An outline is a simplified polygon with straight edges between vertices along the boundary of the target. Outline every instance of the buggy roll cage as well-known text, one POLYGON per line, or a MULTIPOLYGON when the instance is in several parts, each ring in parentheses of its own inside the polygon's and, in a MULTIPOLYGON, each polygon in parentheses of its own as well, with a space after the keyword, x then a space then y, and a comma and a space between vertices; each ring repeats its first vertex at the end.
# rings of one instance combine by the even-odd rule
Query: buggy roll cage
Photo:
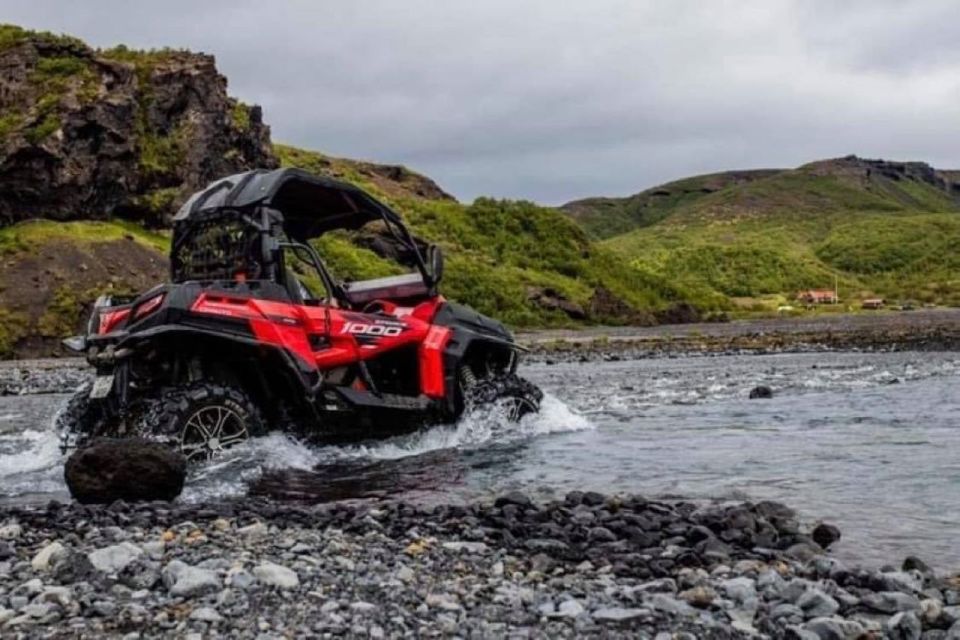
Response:
POLYGON ((419 246, 396 212, 355 186, 337 180, 313 175, 299 169, 288 168, 271 171, 257 170, 237 174, 215 181, 189 198, 174 217, 174 236, 171 245, 171 275, 174 282, 189 280, 230 278, 236 272, 255 267, 258 276, 281 283, 286 278, 282 249, 289 248, 317 270, 330 299, 346 300, 344 288, 336 281, 315 249, 308 241, 334 229, 357 229, 372 221, 382 221, 390 236, 405 249, 429 289, 434 291, 441 274, 428 267, 419 246))

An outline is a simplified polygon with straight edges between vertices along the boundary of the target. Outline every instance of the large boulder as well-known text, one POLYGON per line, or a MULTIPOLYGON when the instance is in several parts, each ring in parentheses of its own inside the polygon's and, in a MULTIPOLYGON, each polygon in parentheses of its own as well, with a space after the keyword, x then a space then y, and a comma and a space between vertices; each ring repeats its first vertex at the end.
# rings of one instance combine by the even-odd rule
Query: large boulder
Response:
POLYGON ((187 468, 186 461, 180 453, 163 444, 139 438, 123 439, 101 439, 71 454, 65 466, 65 479, 72 496, 80 503, 110 503, 117 500, 132 501, 173 500, 182 492, 187 468))
POLYGON ((11 25, 0 25, 4 44, 0 48, 0 158, 0 223, 7 224, 34 217, 58 219, 106 218, 112 215, 146 220, 150 224, 162 225, 189 194, 215 178, 253 168, 278 166, 259 107, 245 105, 228 96, 226 79, 217 71, 213 56, 170 50, 139 52, 122 48, 95 51, 77 39, 27 31, 11 25))

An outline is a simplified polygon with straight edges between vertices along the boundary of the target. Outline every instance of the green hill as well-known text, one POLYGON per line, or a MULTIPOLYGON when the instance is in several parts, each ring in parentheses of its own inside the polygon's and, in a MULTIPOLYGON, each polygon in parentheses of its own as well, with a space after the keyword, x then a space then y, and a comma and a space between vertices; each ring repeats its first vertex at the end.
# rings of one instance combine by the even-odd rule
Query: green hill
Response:
POLYGON ((848 300, 876 294, 894 300, 960 304, 960 187, 953 172, 939 172, 924 164, 865 160, 853 156, 814 163, 746 182, 740 182, 676 205, 655 222, 605 240, 603 245, 615 251, 643 274, 664 278, 691 293, 694 302, 709 307, 732 307, 731 298, 745 298, 748 305, 763 297, 791 297, 799 288, 830 287, 838 277, 843 298, 848 300))

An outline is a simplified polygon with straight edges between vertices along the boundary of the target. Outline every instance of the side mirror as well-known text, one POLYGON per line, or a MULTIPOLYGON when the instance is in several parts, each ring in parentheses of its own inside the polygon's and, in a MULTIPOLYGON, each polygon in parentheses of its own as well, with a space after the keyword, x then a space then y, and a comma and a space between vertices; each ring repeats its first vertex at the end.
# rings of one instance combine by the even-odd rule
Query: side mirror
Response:
POLYGON ((444 261, 442 251, 439 246, 432 244, 428 247, 426 257, 427 265, 434 287, 442 280, 444 267, 444 261))

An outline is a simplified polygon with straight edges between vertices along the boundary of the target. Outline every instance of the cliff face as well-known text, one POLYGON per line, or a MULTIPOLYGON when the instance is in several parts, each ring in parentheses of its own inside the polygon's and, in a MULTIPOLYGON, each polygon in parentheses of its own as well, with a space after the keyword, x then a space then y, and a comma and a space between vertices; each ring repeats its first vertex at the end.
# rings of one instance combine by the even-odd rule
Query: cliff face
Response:
POLYGON ((269 129, 262 121, 260 107, 245 105, 228 96, 226 78, 217 72, 213 56, 176 51, 134 52, 124 48, 96 51, 72 38, 28 32, 13 26, 0 26, 0 191, 0 223, 7 224, 28 218, 97 219, 120 216, 159 225, 187 195, 216 177, 256 167, 273 167, 278 165, 270 146, 269 129))

